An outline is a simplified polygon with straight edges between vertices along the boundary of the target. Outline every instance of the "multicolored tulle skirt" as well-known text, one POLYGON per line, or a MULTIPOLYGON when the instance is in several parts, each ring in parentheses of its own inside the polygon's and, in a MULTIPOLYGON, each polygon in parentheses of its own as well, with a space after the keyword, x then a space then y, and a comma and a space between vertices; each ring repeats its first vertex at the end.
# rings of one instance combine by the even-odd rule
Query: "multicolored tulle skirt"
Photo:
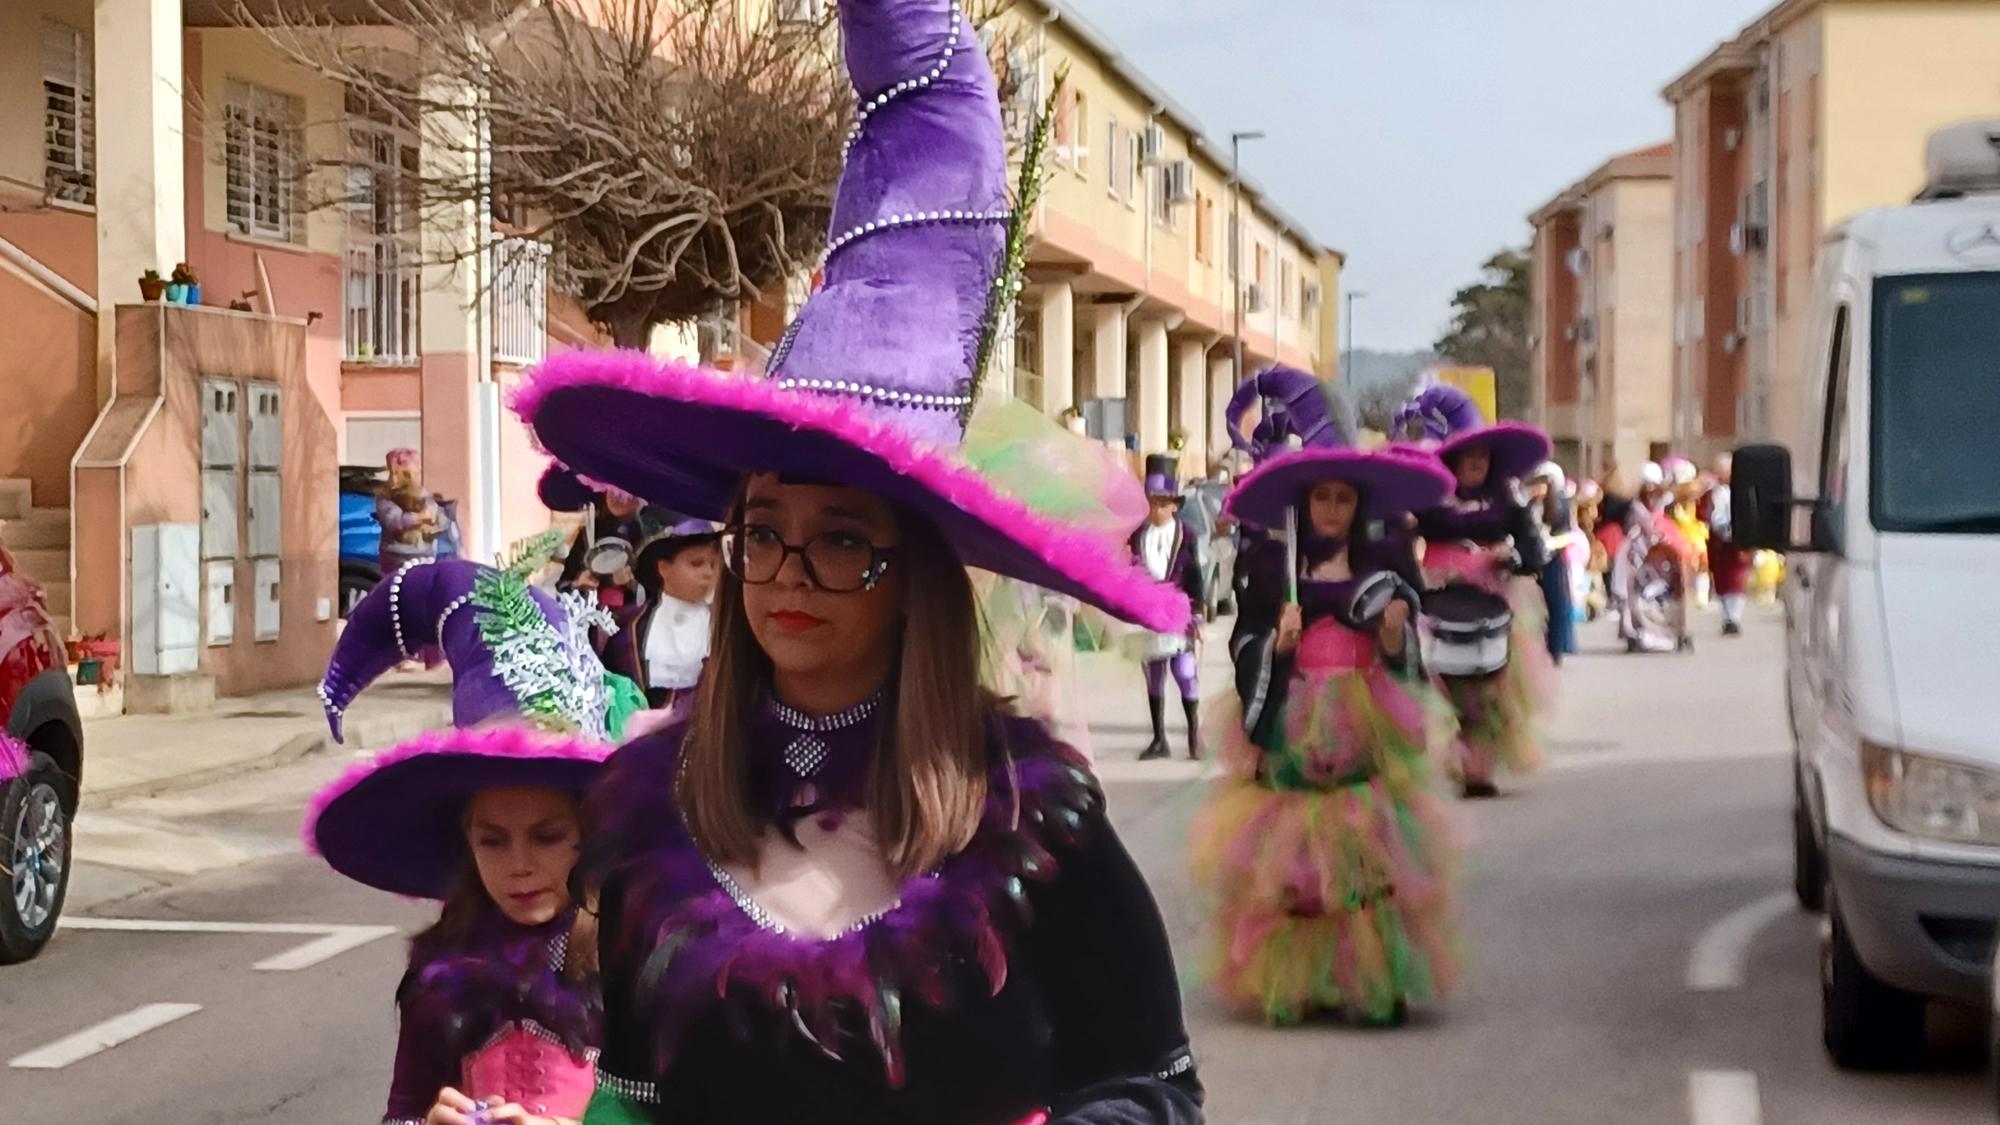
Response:
POLYGON ((1460 845, 1447 806, 1438 794, 1434 754, 1450 745, 1450 711, 1426 686, 1405 684, 1380 666, 1295 675, 1288 691, 1276 748, 1259 749, 1244 735, 1239 707, 1219 706, 1210 729, 1226 770, 1198 814, 1190 834, 1194 877, 1217 905, 1207 972, 1219 992, 1279 1025, 1297 1023, 1317 1010, 1338 1011, 1370 1022, 1390 1019, 1405 1002, 1437 999, 1452 987, 1457 971, 1457 936, 1450 894, 1460 845))

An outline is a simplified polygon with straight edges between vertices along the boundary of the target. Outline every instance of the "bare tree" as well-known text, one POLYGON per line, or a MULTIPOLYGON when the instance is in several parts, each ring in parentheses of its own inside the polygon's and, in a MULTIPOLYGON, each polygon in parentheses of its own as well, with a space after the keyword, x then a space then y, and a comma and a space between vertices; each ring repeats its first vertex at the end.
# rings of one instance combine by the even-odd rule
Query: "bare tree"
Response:
MULTIPOLYGON (((556 284, 620 345, 643 346, 655 325, 692 322, 774 292, 818 263, 842 159, 853 102, 829 20, 747 19, 736 0, 372 0, 367 29, 337 27, 313 15, 322 5, 295 0, 237 0, 237 22, 260 31, 286 55, 346 87, 349 103, 415 131, 428 151, 420 166, 400 175, 408 205, 428 223, 471 208, 489 209, 521 234, 548 240, 555 248, 556 284)), ((998 22, 1013 0, 978 0, 970 14, 1001 70, 1004 97, 1034 78, 1021 29, 998 22)), ((482 251, 478 238, 442 252, 461 259, 482 251)), ((353 204, 342 188, 320 202, 353 204)))

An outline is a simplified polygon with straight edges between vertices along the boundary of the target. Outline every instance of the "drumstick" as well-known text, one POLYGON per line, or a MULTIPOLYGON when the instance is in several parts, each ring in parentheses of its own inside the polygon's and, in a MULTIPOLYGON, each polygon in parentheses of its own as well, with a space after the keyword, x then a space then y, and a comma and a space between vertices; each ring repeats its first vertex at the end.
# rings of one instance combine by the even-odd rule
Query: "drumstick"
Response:
MULTIPOLYGON (((1299 605, 1299 541, 1297 505, 1293 505, 1286 510, 1286 539, 1288 592, 1289 604, 1299 605)), ((1303 442, 1298 435, 1292 434, 1286 439, 1287 452, 1302 450, 1303 442)))

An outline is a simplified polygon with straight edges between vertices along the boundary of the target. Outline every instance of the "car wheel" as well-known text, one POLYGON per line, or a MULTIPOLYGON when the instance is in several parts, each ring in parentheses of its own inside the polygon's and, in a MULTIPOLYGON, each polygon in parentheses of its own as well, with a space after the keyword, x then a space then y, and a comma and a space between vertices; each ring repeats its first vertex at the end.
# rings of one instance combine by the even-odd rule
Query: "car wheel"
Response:
POLYGON ((4 882, 0 882, 0 964, 23 962, 37 955, 53 934, 65 900, 71 863, 71 811, 63 800, 64 780, 54 760, 42 752, 33 752, 28 772, 0 790, 0 856, 6 863, 4 882))
POLYGON ((344 621, 359 603, 374 587, 378 581, 376 577, 354 570, 343 570, 340 577, 340 616, 344 621))
POLYGON ((1826 877, 1824 854, 1817 840, 1802 780, 1795 778, 1795 793, 1792 819, 1794 874, 1794 891, 1802 909, 1816 912, 1824 909, 1826 877))
POLYGON ((1846 1070, 1886 1070, 1907 1067, 1921 1057, 1925 1044, 1926 998, 1885 983, 1871 973, 1861 961, 1848 936, 1836 905, 1828 894, 1829 909, 1822 927, 1822 960, 1823 1042, 1835 1065, 1846 1070))

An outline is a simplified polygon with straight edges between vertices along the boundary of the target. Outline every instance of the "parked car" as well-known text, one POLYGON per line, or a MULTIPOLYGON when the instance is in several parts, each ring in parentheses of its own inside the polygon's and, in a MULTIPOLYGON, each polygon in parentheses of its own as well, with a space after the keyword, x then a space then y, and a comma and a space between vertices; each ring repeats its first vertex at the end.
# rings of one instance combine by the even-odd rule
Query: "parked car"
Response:
MULTIPOLYGON (((342 466, 339 471, 340 616, 344 617, 380 580, 380 526, 375 515, 376 495, 385 478, 385 469, 365 466, 342 466)), ((439 541, 439 553, 447 557, 458 555, 456 501, 440 501, 450 528, 448 535, 439 541)))
POLYGON ((1181 515, 1195 536, 1198 563, 1202 568, 1207 605, 1203 607, 1205 619, 1211 621, 1222 615, 1233 613, 1233 573, 1236 550, 1233 528, 1217 533, 1226 486, 1212 483, 1200 483, 1190 487, 1181 515))
POLYGON ((1992 627, 2000 615, 2000 448, 1990 424, 2000 412, 2000 177, 2000 120, 1946 130, 1931 138, 1926 196, 1911 205, 1866 211, 1832 230, 1823 244, 1801 382, 1809 434, 1795 476, 1788 448, 1747 446, 1734 458, 1733 501, 1736 536, 1753 547, 1788 551, 1786 696, 1795 740, 1794 881, 1802 905, 1826 911, 1821 954, 1824 1041, 1840 1067, 1877 1068, 1919 1060, 1929 1001, 1991 1005, 1996 929, 2000 929, 2000 698, 1991 687, 1992 627), (1810 514, 1803 541, 1795 540, 1793 511, 1810 514))
POLYGON ((0 718, 7 732, 28 748, 27 772, 10 781, 0 781, 0 894, 0 965, 25 961, 37 955, 52 936, 64 905, 71 866, 72 826, 79 795, 83 753, 83 732, 68 667, 65 642, 55 629, 42 587, 17 567, 12 556, 0 545, 0 650, 0 718))

